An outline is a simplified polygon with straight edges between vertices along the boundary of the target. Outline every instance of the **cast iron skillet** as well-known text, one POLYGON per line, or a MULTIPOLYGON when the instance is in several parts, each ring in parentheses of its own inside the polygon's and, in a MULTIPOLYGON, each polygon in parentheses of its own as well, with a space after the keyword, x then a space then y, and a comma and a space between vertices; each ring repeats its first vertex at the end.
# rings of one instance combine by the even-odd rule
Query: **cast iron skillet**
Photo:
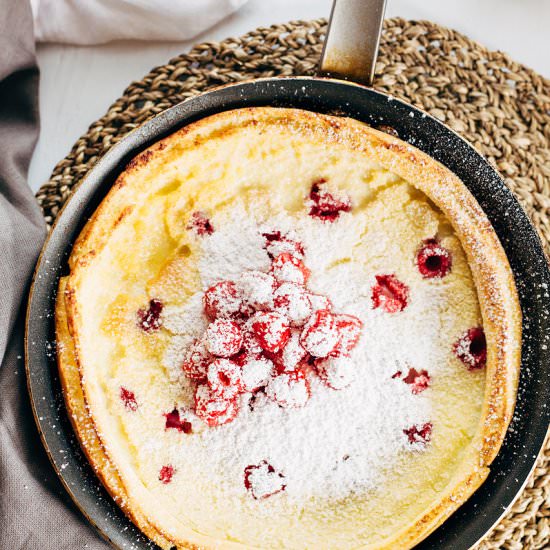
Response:
MULTIPOLYGON (((516 410, 502 449, 491 467, 489 478, 470 500, 418 547, 425 548, 463 549, 475 544, 504 513, 524 485, 542 445, 550 421, 550 334, 549 307, 550 273, 540 240, 525 214, 498 174, 469 144, 437 120, 410 105, 364 86, 327 78, 274 78, 253 81, 222 87, 184 102, 162 113, 130 134, 110 150, 87 175, 61 213, 45 245, 36 268, 28 307, 26 353, 28 383, 33 409, 44 444, 55 468, 71 496, 88 519, 117 547, 142 549, 154 547, 129 521, 100 484, 80 450, 67 417, 56 367, 53 311, 58 279, 67 272, 67 258, 75 239, 128 161, 151 144, 193 121, 225 110, 254 106, 296 107, 317 112, 345 115, 375 126, 385 125, 394 128, 401 138, 422 150, 457 174, 475 196, 492 223, 507 254, 514 273, 524 318, 521 377, 516 410)), ((355 80, 369 81, 372 77, 385 0, 336 0, 321 66, 324 73, 353 76, 355 80), (354 34, 364 40, 366 33, 371 37, 360 46, 367 55, 357 55, 359 41, 349 40, 354 34)))

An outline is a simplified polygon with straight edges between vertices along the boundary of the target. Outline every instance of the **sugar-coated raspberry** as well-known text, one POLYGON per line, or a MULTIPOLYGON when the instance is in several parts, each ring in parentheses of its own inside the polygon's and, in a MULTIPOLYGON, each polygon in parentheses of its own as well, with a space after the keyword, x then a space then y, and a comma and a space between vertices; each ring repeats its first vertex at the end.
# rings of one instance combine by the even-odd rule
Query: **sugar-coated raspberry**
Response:
POLYGON ((485 367, 487 359, 487 351, 485 334, 481 327, 475 327, 466 331, 453 346, 453 350, 455 354, 468 368, 468 370, 477 370, 485 367))
POLYGON ((416 263, 420 273, 425 278, 441 278, 445 276, 450 272, 452 265, 452 257, 450 251, 442 246, 437 239, 428 239, 424 241, 422 248, 418 252, 416 258, 416 263))
POLYGON ((410 385, 412 393, 416 395, 427 389, 430 385, 431 378, 426 370, 417 371, 416 369, 410 367, 409 372, 405 378, 404 377, 402 381, 410 385))
POLYGON ((215 360, 208 366, 207 373, 207 382, 212 391, 213 395, 227 399, 231 399, 235 397, 240 393, 244 391, 244 383, 242 377, 241 367, 235 362, 228 359, 219 358, 215 360))
POLYGON ((257 356, 263 352, 263 349, 260 344, 257 338, 252 326, 254 321, 254 316, 246 320, 246 322, 242 325, 241 329, 243 336, 243 350, 248 354, 257 356))
POLYGON ((407 429, 403 429, 403 433, 407 436, 409 444, 413 445, 417 448, 421 448, 425 447, 427 443, 431 442, 431 437, 433 425, 429 422, 422 425, 414 425, 407 429))
POLYGON ((308 297, 312 308, 312 312, 320 310, 325 310, 332 311, 332 304, 329 298, 325 296, 311 293, 309 293, 308 297))
POLYGON ((256 356, 246 354, 242 360, 241 364, 242 372, 242 378, 244 390, 250 392, 256 392, 267 384, 274 370, 274 366, 273 361, 263 356, 256 356))
POLYGON ((147 309, 143 308, 138 309, 137 314, 137 322, 139 327, 146 332, 150 332, 158 330, 162 325, 162 320, 161 315, 163 308, 163 303, 157 299, 151 299, 147 309))
POLYGON ((265 247, 271 259, 276 257, 283 253, 288 253, 298 258, 303 259, 304 255, 304 249, 302 243, 288 235, 284 235, 279 231, 273 231, 271 232, 263 233, 266 242, 265 247))
POLYGON ((310 275, 310 271, 300 259, 288 253, 282 253, 273 260, 271 267, 271 272, 275 278, 279 283, 290 282, 301 285, 305 285, 310 275))
POLYGON ((357 344, 361 335, 362 325, 363 327, 361 320, 354 316, 346 314, 338 314, 334 316, 339 336, 338 342, 332 354, 337 355, 347 355, 357 344))
POLYGON ((303 407, 307 402, 310 396, 310 384, 303 370, 299 370, 289 373, 282 373, 272 378, 269 382, 266 388, 266 395, 280 406, 284 408, 296 408, 303 407))
POLYGON ((274 293, 274 309, 286 315, 290 322, 291 326, 296 327, 302 326, 312 313, 312 309, 307 292, 304 287, 295 283, 291 283, 287 282, 280 285, 274 293))
POLYGON ((231 422, 236 416, 238 412, 238 403, 236 399, 224 399, 214 394, 209 386, 205 384, 201 384, 197 386, 195 393, 195 414, 209 426, 212 427, 219 426, 231 422))
POLYGON ((267 498, 285 490, 286 486, 285 477, 280 471, 275 470, 275 468, 265 460, 256 465, 250 465, 245 468, 244 473, 244 484, 247 491, 251 494, 254 499, 258 500, 267 498))
POLYGON ((300 342, 306 351, 315 357, 327 357, 335 348, 339 339, 339 334, 334 316, 329 310, 319 310, 314 312, 304 326, 301 335, 300 342))
POLYGON ((315 367, 319 376, 327 386, 335 390, 340 390, 346 388, 355 380, 356 372, 355 364, 350 357, 343 355, 336 357, 329 357, 322 359, 315 360, 315 367))
POLYGON ((186 376, 194 380, 203 380, 206 376, 206 369, 212 358, 203 340, 196 338, 186 351, 181 367, 186 376))
POLYGON ((243 339, 241 329, 238 323, 229 320, 217 319, 208 326, 205 333, 205 341, 206 347, 211 354, 220 357, 229 357, 239 352, 243 344, 243 339))
POLYGON ((309 215, 324 221, 333 222, 339 217, 342 212, 350 212, 352 207, 351 200, 346 196, 337 196, 329 192, 326 185, 326 180, 321 179, 313 183, 310 192, 308 204, 310 208, 309 215))
POLYGON ((308 354, 300 342, 301 331, 296 329, 292 329, 290 337, 286 345, 274 358, 275 364, 279 373, 283 372, 288 373, 296 370, 301 364, 308 354))
POLYGON ((251 319, 251 325, 256 339, 263 350, 272 353, 276 353, 282 349, 286 344, 290 336, 290 327, 287 317, 277 312, 257 312, 251 319))
POLYGON ((175 469, 172 465, 164 465, 160 470, 158 479, 164 484, 166 484, 170 483, 174 474, 176 470, 175 469))
POLYGON ((208 317, 212 320, 219 318, 225 318, 232 317, 240 313, 242 306, 242 301, 235 283, 231 281, 221 281, 212 286, 205 291, 203 298, 204 311, 208 317))
POLYGON ((164 414, 165 418, 165 429, 175 429, 180 432, 187 434, 193 433, 193 428, 190 416, 192 416, 184 411, 180 411, 176 406, 171 412, 164 414))
POLYGON ((138 409, 138 404, 134 392, 131 391, 121 386, 120 389, 119 396, 125 407, 127 409, 134 412, 138 409))
POLYGON ((209 235, 214 232, 214 228, 211 222, 204 212, 199 211, 195 211, 191 216, 187 228, 188 230, 192 230, 200 236, 209 235))
POLYGON ((276 283, 274 278, 271 274, 267 274, 259 271, 248 271, 241 274, 237 282, 240 295, 244 304, 255 310, 264 310, 272 308, 273 304, 273 294, 276 287, 276 283))
POLYGON ((372 293, 371 297, 374 308, 382 308, 388 313, 396 313, 404 310, 408 303, 409 291, 408 286, 398 280, 396 276, 392 274, 386 275, 376 275, 376 283, 372 288, 372 293))

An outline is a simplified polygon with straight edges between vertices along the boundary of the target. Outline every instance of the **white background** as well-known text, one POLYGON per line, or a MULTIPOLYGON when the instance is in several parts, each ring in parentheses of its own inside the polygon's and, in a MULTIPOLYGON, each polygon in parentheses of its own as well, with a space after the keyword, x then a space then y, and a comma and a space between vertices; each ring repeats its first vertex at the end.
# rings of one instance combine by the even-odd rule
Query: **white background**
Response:
MULTIPOLYGON (((57 161, 65 157, 72 145, 93 121, 101 117, 131 81, 139 80, 154 66, 166 63, 172 57, 189 50, 194 43, 241 35, 254 28, 295 19, 311 19, 329 15, 332 0, 250 0, 242 9, 218 25, 189 42, 165 43, 126 42, 92 47, 78 47, 49 44, 38 46, 38 57, 41 74, 40 102, 41 116, 41 132, 39 142, 32 160, 29 178, 32 189, 37 190, 48 178, 57 161)), ((550 78, 550 0, 388 0, 386 17, 400 16, 410 19, 428 19, 460 31, 490 48, 504 51, 545 76, 550 78)))

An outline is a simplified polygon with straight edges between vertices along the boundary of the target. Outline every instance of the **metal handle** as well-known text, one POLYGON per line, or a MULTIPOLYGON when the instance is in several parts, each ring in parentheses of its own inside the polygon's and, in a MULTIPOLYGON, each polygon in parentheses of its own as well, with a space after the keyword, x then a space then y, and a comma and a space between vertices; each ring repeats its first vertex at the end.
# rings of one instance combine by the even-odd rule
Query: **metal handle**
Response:
POLYGON ((373 81, 375 67, 386 4, 386 0, 334 0, 318 71, 320 75, 333 76, 371 85, 373 81))

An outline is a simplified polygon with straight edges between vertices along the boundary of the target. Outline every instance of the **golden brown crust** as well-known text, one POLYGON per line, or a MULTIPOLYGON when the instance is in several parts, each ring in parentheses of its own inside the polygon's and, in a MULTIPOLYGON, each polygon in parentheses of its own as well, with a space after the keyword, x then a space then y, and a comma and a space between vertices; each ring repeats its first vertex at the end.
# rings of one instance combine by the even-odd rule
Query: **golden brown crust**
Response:
MULTIPOLYGON (((129 497, 123 481, 118 475, 87 412, 86 384, 82 382, 82 367, 78 362, 79 317, 78 306, 74 297, 83 273, 105 245, 113 229, 127 213, 135 193, 139 193, 139 181, 146 182, 148 173, 187 147, 195 147, 214 136, 226 135, 243 126, 256 125, 277 125, 294 134, 305 133, 327 143, 337 142, 369 156, 425 193, 441 210, 453 225, 467 255, 477 289, 488 346, 485 402, 479 430, 469 448, 471 453, 465 457, 466 470, 453 479, 436 504, 415 521, 414 525, 386 540, 380 548, 411 547, 435 529, 464 502, 483 482, 489 471, 488 467, 498 453, 513 412, 517 387, 521 342, 521 315, 513 278, 506 256, 490 223, 473 197, 458 178, 444 167, 420 151, 399 140, 356 121, 291 109, 251 108, 218 114, 190 125, 154 145, 131 161, 82 232, 75 245, 69 263, 71 270, 69 277, 61 282, 57 306, 57 338, 60 348, 58 359, 65 397, 73 425, 86 454, 106 488, 138 527, 161 546, 168 547, 172 544, 143 514, 139 503, 129 497)), ((179 547, 189 547, 185 541, 176 541, 179 547)))

